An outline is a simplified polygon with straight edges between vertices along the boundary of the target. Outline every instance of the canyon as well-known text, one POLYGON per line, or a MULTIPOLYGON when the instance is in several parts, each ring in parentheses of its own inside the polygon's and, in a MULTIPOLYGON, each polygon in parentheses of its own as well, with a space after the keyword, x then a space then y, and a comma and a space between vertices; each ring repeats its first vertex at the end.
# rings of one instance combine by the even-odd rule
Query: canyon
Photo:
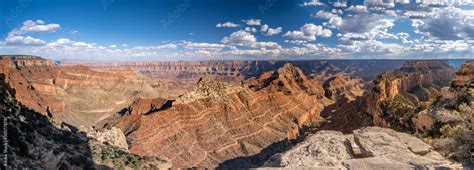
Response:
MULTIPOLYGON (((3 140, 2 147, 9 152, 4 152, 2 159, 7 167, 6 169, 20 169, 24 168, 41 169, 112 169, 109 167, 124 168, 169 168, 173 166, 168 159, 159 157, 141 157, 135 154, 128 152, 125 139, 122 132, 118 129, 104 130, 98 130, 90 129, 89 132, 79 132, 71 126, 67 126, 55 123, 51 118, 46 116, 20 104, 15 97, 15 90, 11 88, 5 81, 4 75, 0 73, 0 116, 4 130, 0 132, 3 140)), ((43 59, 36 64, 43 65, 43 59)))
POLYGON ((322 88, 309 80, 301 71, 290 64, 286 65, 274 72, 263 73, 259 78, 244 82, 242 86, 235 86, 213 80, 207 77, 201 79, 195 89, 184 94, 171 103, 171 107, 158 111, 150 110, 142 113, 147 114, 132 114, 136 108, 130 108, 131 112, 119 118, 118 122, 108 125, 118 127, 125 132, 130 140, 130 152, 142 155, 152 155, 159 154, 170 158, 177 167, 194 167, 198 166, 211 167, 225 160, 242 155, 250 155, 258 153, 261 149, 279 140, 296 138, 300 128, 307 124, 319 122, 318 113, 331 102, 324 97, 324 92, 322 88))
POLYGON ((165 97, 169 97, 169 91, 162 88, 162 82, 153 80, 138 73, 132 70, 109 71, 99 72, 93 71, 88 68, 83 66, 59 67, 54 67, 52 61, 30 56, 14 56, 12 57, 5 57, 0 59, 0 74, 5 75, 5 82, 15 90, 15 97, 24 105, 44 115, 52 116, 55 120, 76 126, 81 126, 88 127, 92 126, 97 122, 119 111, 133 102, 135 98, 148 98, 160 96, 165 97))
MULTIPOLYGON (((1 74, 5 74, 5 81, 16 90, 16 97, 24 105, 44 115, 52 116, 55 120, 76 126, 90 127, 120 111, 133 103, 136 99, 143 98, 151 99, 157 97, 168 99, 174 99, 185 92, 192 89, 201 76, 208 76, 214 79, 236 85, 252 76, 260 75, 264 72, 278 68, 284 65, 284 61, 219 61, 197 62, 143 62, 123 63, 55 62, 32 56, 3 56, 0 62, 1 74)), ((298 61, 291 62, 305 67, 301 70, 313 79, 325 79, 337 73, 349 76, 356 72, 360 73, 354 75, 367 75, 359 74, 365 70, 372 70, 367 72, 373 73, 390 70, 402 61, 395 61, 387 67, 374 67, 389 61, 338 61, 312 61, 308 62, 298 61)))
POLYGON ((266 60, 260 61, 244 60, 234 61, 228 60, 214 61, 187 61, 165 62, 112 62, 66 61, 59 61, 54 64, 58 66, 72 66, 80 64, 88 67, 94 70, 100 71, 107 70, 135 70, 145 75, 159 79, 172 80, 179 83, 180 86, 190 90, 201 77, 206 76, 210 76, 218 80, 226 81, 232 83, 236 83, 252 77, 257 77, 261 74, 268 71, 273 71, 283 66, 284 64, 289 63, 301 69, 303 73, 309 76, 312 74, 333 74, 343 72, 357 78, 361 78, 365 80, 371 80, 381 73, 399 68, 406 60, 324 60, 292 61, 266 60))
MULTIPOLYGON (((139 162, 151 158, 161 166, 177 168, 202 167, 218 168, 285 167, 326 167, 349 168, 369 166, 365 168, 384 167, 376 161, 385 162, 389 165, 409 168, 418 167, 460 167, 460 163, 468 164, 466 153, 472 146, 472 106, 474 61, 465 62, 458 71, 446 60, 320 60, 298 61, 217 61, 181 62, 120 62, 52 61, 33 56, 1 56, 0 61, 0 74, 5 87, 9 87, 19 107, 26 108, 50 120, 54 126, 66 128, 73 134, 88 134, 83 138, 114 146, 112 150, 99 144, 90 146, 91 152, 105 154, 120 149, 139 162), (306 157, 313 152, 333 152, 323 150, 325 145, 339 149, 336 154, 326 158, 306 157), (380 146, 390 144, 391 149, 399 152, 387 154, 380 146), (462 149, 443 150, 448 141, 462 149), (409 164, 406 159, 420 157, 415 164, 409 164), (304 151, 297 148, 317 148, 304 151), (467 135, 456 136, 460 131, 467 135), (297 163, 297 159, 309 161, 297 163), (383 141, 376 136, 385 136, 383 141), (403 159, 398 155, 407 155, 403 159)), ((93 162, 116 168, 123 163, 113 158, 102 160, 93 156, 93 162)), ((154 163, 143 162, 146 168, 154 163)))

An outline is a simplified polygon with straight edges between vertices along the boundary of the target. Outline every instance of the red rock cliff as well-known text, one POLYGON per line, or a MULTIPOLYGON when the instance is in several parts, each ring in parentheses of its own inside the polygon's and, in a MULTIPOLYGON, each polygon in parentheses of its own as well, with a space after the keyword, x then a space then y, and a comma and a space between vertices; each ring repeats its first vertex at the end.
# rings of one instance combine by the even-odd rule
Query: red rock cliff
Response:
MULTIPOLYGON (((419 101, 425 101, 430 100, 437 96, 441 87, 447 86, 454 76, 454 69, 448 65, 447 60, 427 60, 425 61, 410 61, 404 64, 403 67, 392 72, 381 74, 374 82, 374 86, 371 92, 368 93, 361 102, 361 106, 364 111, 374 117, 373 120, 375 125, 389 127, 389 123, 384 120, 381 105, 384 101, 393 99, 400 95, 402 95, 411 101, 415 106, 419 104, 419 101)), ((398 97, 396 100, 400 100, 398 97)))
POLYGON ((141 97, 154 97, 159 96, 158 91, 149 84, 154 81, 142 76, 133 71, 99 72, 91 70, 83 66, 59 67, 53 66, 51 61, 32 56, 2 56, 0 59, 0 74, 5 74, 5 80, 15 91, 16 98, 21 104, 34 110, 42 114, 52 116, 57 122, 64 122, 78 126, 92 126, 96 122, 108 116, 112 115, 120 109, 130 104, 134 98, 141 97))
MULTIPOLYGON (((213 167, 226 160, 242 156, 250 156, 258 153, 264 148, 275 142, 296 137, 299 133, 299 129, 305 125, 315 124, 319 118, 319 111, 332 102, 324 97, 322 87, 309 80, 299 69, 290 65, 286 65, 275 72, 264 73, 257 79, 250 82, 246 82, 241 86, 235 86, 205 78, 201 79, 195 89, 184 94, 162 110, 154 111, 139 111, 146 114, 126 114, 108 126, 118 126, 126 133, 130 143, 130 152, 142 155, 164 155, 171 159, 175 167, 213 167), (254 91, 248 88, 249 86, 256 87, 254 91)), ((136 108, 130 110, 142 110, 136 108)), ((144 105, 149 108, 148 104, 144 105)))

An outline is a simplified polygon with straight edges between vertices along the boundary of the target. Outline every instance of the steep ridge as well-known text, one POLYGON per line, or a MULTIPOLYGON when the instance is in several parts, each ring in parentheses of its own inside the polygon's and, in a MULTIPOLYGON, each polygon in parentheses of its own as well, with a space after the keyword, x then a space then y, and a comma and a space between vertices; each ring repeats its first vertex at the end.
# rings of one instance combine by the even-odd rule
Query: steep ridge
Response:
POLYGON ((2 169, 20 169, 24 168, 39 169, 101 169, 124 168, 171 168, 171 163, 166 159, 155 157, 142 157, 128 153, 124 136, 119 130, 115 129, 107 130, 97 133, 91 133, 87 134, 83 131, 77 131, 74 127, 59 125, 47 117, 30 109, 18 104, 14 92, 5 81, 5 74, 0 74, 0 113, 1 124, 4 129, 0 133, 3 139, 2 148, 4 149, 1 161, 2 169), (122 143, 121 147, 116 144, 122 143))
POLYGON ((163 155, 171 159, 175 167, 213 167, 226 160, 238 157, 257 154, 264 148, 277 141, 295 138, 302 127, 316 125, 320 122, 319 113, 324 107, 333 102, 324 97, 322 86, 308 79, 299 68, 287 64, 274 72, 263 73, 258 79, 252 79, 245 82, 240 87, 223 82, 218 82, 209 78, 202 78, 195 89, 182 95, 164 109, 155 111, 139 111, 143 114, 132 114, 134 110, 141 110, 136 108, 129 108, 127 112, 106 126, 117 126, 125 132, 129 141, 131 152, 141 155, 163 155))
POLYGON ((129 70, 102 72, 93 71, 84 66, 58 67, 54 67, 51 61, 32 56, 2 56, 0 59, 0 74, 5 74, 5 80, 16 92, 15 97, 24 105, 44 115, 50 116, 57 121, 78 126, 83 126, 88 127, 94 125, 94 123, 114 113, 128 105, 130 105, 134 98, 148 98, 160 96, 159 84, 155 89, 152 79, 142 76, 134 71, 129 70))
POLYGON ((374 87, 360 102, 362 110, 373 117, 373 123, 378 126, 393 128, 399 130, 413 130, 413 124, 410 119, 420 110, 418 108, 432 100, 439 95, 442 87, 447 86, 454 77, 454 69, 448 65, 448 62, 444 60, 425 60, 421 61, 410 61, 404 64, 403 67, 392 72, 388 72, 381 75, 374 81, 374 87))

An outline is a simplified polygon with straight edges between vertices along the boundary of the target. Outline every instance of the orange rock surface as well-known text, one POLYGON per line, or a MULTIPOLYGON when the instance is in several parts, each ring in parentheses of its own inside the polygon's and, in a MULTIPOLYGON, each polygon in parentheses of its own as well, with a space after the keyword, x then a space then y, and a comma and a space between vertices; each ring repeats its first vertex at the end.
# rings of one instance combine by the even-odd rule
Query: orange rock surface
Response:
MULTIPOLYGON (((201 79, 196 88, 173 101, 170 106, 158 111, 139 111, 143 114, 132 114, 137 108, 132 107, 129 112, 107 126, 117 126, 125 132, 130 142, 130 152, 141 155, 162 155, 171 159, 175 167, 213 167, 226 160, 242 156, 247 156, 257 154, 264 148, 277 141, 295 138, 298 134, 300 129, 306 124, 317 123, 320 111, 332 102, 324 97, 322 86, 308 79, 300 69, 288 64, 274 72, 265 73, 257 79, 244 82, 242 86, 235 86, 205 78, 201 79)), ((134 107, 142 107, 142 101, 134 107)), ((144 104, 147 109, 149 104, 144 104)))
POLYGON ((454 78, 454 68, 450 67, 447 60, 428 60, 424 61, 410 61, 404 64, 403 67, 392 72, 385 73, 379 76, 374 82, 374 86, 371 92, 368 93, 361 102, 361 109, 372 116, 375 125, 385 127, 390 127, 390 123, 385 121, 382 116, 383 112, 381 106, 382 102, 392 99, 401 94, 407 94, 404 96, 411 99, 415 105, 419 105, 420 101, 427 101, 432 99, 438 95, 441 88, 449 85, 450 81, 454 78))
POLYGON ((157 89, 152 87, 153 80, 142 76, 133 71, 97 72, 83 66, 59 67, 54 67, 52 61, 30 56, 2 56, 0 59, 0 74, 5 74, 5 80, 15 91, 16 97, 21 104, 42 114, 50 116, 55 120, 59 122, 63 122, 77 126, 92 126, 97 122, 113 114, 132 103, 134 99, 139 97, 148 98, 160 96, 157 89))

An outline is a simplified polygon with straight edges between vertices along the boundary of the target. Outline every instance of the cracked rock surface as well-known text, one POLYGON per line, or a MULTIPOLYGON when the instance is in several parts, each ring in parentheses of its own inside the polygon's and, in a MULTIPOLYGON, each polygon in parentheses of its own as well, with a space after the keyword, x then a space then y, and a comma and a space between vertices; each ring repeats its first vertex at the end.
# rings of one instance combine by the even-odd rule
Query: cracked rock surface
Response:
POLYGON ((304 141, 291 149, 285 152, 275 155, 266 162, 264 166, 277 167, 303 167, 326 168, 355 169, 402 169, 425 168, 458 168, 462 166, 446 159, 437 152, 432 150, 431 146, 423 142, 417 138, 405 133, 402 133, 389 129, 377 127, 369 127, 355 130, 352 135, 344 135, 340 132, 334 131, 321 131, 309 137, 304 141), (361 155, 356 158, 354 155, 354 149, 360 149, 361 155))

